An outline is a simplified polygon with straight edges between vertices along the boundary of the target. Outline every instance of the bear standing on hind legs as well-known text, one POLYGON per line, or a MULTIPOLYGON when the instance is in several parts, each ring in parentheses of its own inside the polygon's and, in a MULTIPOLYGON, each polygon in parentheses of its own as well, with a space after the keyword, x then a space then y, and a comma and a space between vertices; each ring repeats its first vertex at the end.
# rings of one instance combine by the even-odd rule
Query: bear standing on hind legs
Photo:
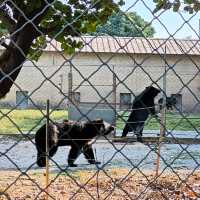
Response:
POLYGON ((147 119, 149 115, 149 114, 154 115, 156 114, 155 108, 154 99, 160 92, 161 91, 156 88, 155 88, 152 86, 148 87, 146 87, 144 91, 139 95, 137 96, 133 102, 132 106, 132 110, 126 123, 122 133, 122 137, 125 137, 128 133, 129 132, 134 131, 137 137, 137 141, 139 142, 143 142, 142 138, 142 134, 145 122, 147 119))
MULTIPOLYGON (((48 135, 49 141, 48 140, 49 152, 49 157, 53 157, 55 154, 59 146, 65 146, 67 145, 71 147, 68 157, 68 163, 72 168, 77 166, 73 163, 82 152, 90 164, 100 164, 100 162, 96 161, 94 155, 91 142, 96 136, 107 135, 115 129, 111 126, 106 127, 105 122, 101 119, 96 120, 90 121, 83 123, 82 122, 64 121, 61 123, 49 123, 48 135)), ((36 133, 35 137, 35 141, 37 152, 37 163, 39 167, 45 167, 46 163, 46 159, 45 155, 46 149, 46 125, 44 124, 36 133)))

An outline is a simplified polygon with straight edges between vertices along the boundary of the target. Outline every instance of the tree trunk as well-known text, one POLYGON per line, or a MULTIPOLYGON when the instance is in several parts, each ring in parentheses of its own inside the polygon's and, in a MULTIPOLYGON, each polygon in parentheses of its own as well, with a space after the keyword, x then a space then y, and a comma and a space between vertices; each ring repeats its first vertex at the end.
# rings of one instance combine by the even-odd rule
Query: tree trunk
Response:
MULTIPOLYGON (((15 35, 10 38, 10 43, 8 47, 0 57, 0 99, 4 97, 10 90, 20 71, 32 44, 34 39, 35 39, 40 35, 41 35, 36 28, 43 18, 48 10, 48 7, 44 7, 46 6, 46 1, 43 1, 41 7, 34 11, 28 15, 26 16, 30 19, 35 19, 31 22, 33 23, 24 24, 28 21, 22 16, 20 17, 13 32, 18 31, 18 32, 14 34, 15 35)), ((54 0, 46 0, 50 4, 54 0)))
POLYGON ((1 55, 0 60, 0 70, 1 68, 0 75, 0 98, 3 98, 9 91, 11 87, 16 79, 18 75, 21 70, 23 63, 26 59, 26 57, 33 41, 37 36, 37 32, 32 25, 27 25, 19 34, 15 43, 14 45, 12 40, 9 46, 11 48, 6 49, 4 53, 1 55))

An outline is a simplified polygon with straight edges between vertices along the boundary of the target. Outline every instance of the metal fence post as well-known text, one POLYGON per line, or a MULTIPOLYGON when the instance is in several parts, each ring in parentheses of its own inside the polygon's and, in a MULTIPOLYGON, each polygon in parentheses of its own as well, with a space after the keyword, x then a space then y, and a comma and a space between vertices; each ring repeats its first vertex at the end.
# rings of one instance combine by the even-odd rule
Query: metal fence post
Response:
POLYGON ((70 110, 69 112, 70 108, 71 103, 72 105, 73 99, 72 101, 73 97, 72 88, 73 88, 72 81, 72 68, 70 64, 70 72, 68 74, 68 117, 70 120, 70 110))
POLYGON ((45 178, 46 185, 45 190, 46 188, 46 200, 48 200, 48 195, 49 197, 48 193, 49 177, 49 139, 48 135, 49 127, 49 100, 48 98, 46 105, 46 167, 45 176, 46 180, 45 178))
MULTIPOLYGON (((166 67, 166 61, 164 61, 165 63, 164 62, 164 67, 163 84, 163 92, 162 90, 163 96, 162 107, 161 111, 160 128, 160 134, 158 142, 157 158, 156 165, 156 176, 158 176, 160 165, 160 161, 161 145, 162 141, 164 136, 165 136, 166 123, 166 73, 167 73, 166 69, 167 65, 166 67)), ((164 60, 166 60, 166 47, 165 45, 164 56, 164 60)))
MULTIPOLYGON (((114 65, 113 68, 113 106, 115 110, 114 121, 113 125, 115 126, 113 127, 116 127, 116 122, 117 118, 116 120, 117 112, 116 114, 117 110, 117 92, 116 79, 116 75, 114 71, 114 65)), ((115 128, 114 134, 115 137, 116 134, 116 130, 115 128)))

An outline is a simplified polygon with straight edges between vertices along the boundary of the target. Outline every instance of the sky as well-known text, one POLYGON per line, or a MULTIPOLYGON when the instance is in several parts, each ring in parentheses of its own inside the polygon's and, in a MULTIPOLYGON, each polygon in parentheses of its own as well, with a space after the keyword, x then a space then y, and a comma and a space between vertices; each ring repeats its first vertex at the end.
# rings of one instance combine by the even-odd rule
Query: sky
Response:
POLYGON ((156 32, 154 36, 156 38, 167 38, 171 35, 176 38, 187 39, 187 38, 194 39, 198 39, 199 29, 200 12, 191 15, 183 11, 176 13, 171 10, 164 11, 163 13, 157 13, 156 16, 160 15, 156 20, 156 18, 152 13, 155 7, 153 0, 125 0, 125 5, 122 7, 123 11, 134 11, 147 21, 149 22, 152 21, 152 25, 154 28, 156 32), (185 20, 188 20, 188 23, 185 22, 185 20))

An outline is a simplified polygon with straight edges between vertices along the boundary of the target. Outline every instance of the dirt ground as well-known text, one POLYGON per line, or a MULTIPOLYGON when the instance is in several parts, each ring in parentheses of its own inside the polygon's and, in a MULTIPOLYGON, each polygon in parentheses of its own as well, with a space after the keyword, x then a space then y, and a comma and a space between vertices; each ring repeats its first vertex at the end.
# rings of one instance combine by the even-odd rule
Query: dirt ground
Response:
MULTIPOLYGON (((155 172, 147 171, 131 170, 118 168, 116 169, 111 169, 102 171, 91 171, 81 170, 72 172, 68 172, 60 174, 55 173, 51 173, 49 178, 50 180, 50 185, 46 191, 48 192, 48 199, 63 200, 73 199, 76 200, 104 199, 113 200, 126 200, 130 199, 153 200, 160 200, 164 199, 175 200, 196 200, 200 199, 200 171, 195 171, 192 175, 190 171, 168 171, 163 173, 156 178, 155 172)), ((45 200, 46 195, 45 190, 45 174, 41 171, 29 171, 23 174, 13 171, 0 171, 0 200, 31 200, 35 199, 40 200, 45 200)))

